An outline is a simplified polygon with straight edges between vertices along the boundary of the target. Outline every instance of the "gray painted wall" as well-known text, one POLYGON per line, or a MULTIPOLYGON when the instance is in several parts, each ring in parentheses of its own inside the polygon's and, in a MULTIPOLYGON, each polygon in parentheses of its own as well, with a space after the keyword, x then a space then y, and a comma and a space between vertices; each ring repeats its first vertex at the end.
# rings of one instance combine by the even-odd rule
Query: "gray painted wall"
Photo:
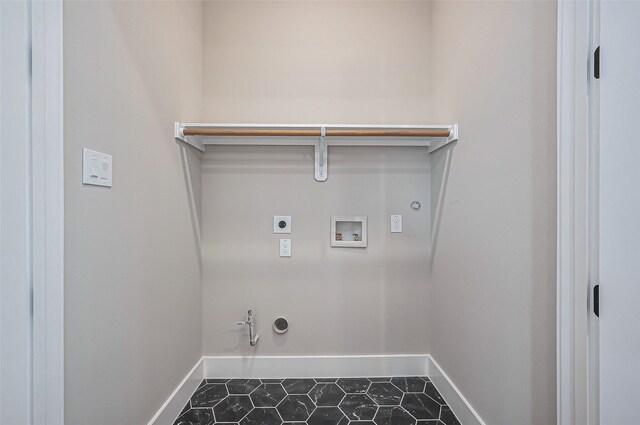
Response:
POLYGON ((449 153, 451 157, 440 223, 433 229, 436 236, 432 273, 431 320, 431 353, 488 424, 555 424, 555 328, 556 214, 556 2, 446 2, 433 2, 432 14, 434 93, 434 119, 442 121, 459 121, 461 139, 450 153, 442 151, 434 157, 434 189, 440 187, 442 173, 449 153))
POLYGON ((197 2, 68 2, 64 3, 65 189, 65 423, 83 425, 146 424, 201 356, 201 276, 199 246, 192 213, 198 209, 200 164, 193 152, 181 150, 173 141, 173 120, 196 120, 201 112, 202 66, 202 4, 197 2), (83 146, 113 155, 113 187, 109 189, 81 185, 81 162, 83 146), (187 185, 183 169, 191 170, 194 186, 187 185))
POLYGON ((339 147, 329 148, 329 179, 321 184, 313 179, 313 147, 214 147, 203 158, 203 338, 205 355, 303 355, 428 353, 428 267, 430 231, 429 188, 429 162, 424 148, 369 148, 339 147), (368 215, 368 248, 330 248, 330 219, 331 215, 368 215), (260 338, 256 348, 249 347, 247 332, 235 325, 234 321, 243 319, 248 308, 255 308, 260 338), (292 235, 273 234, 273 215, 292 215, 292 235), (289 318, 290 330, 286 335, 276 335, 270 327, 278 314, 289 318), (404 214, 404 233, 390 234, 390 214, 404 214), (279 258, 279 237, 292 239, 292 258, 279 258), (411 210, 410 203, 416 199, 426 206, 417 211, 411 210))
MULTIPOLYGON (((205 355, 270 354, 368 354, 428 352, 428 271, 430 219, 429 198, 429 164, 426 149, 329 148, 329 178, 325 184, 314 181, 312 147, 210 148, 203 160, 203 342, 205 355), (369 247, 365 249, 332 249, 329 244, 330 215, 367 215, 369 219, 369 247), (278 236, 272 233, 273 215, 293 215, 292 259, 278 257, 278 236), (248 346, 246 333, 235 325, 251 306, 257 310, 261 340, 255 349, 248 346), (275 337, 270 326, 279 313, 289 317, 292 330, 285 336, 275 337), (404 214, 404 234, 389 234, 389 214, 404 214), (410 211, 410 202, 417 199, 426 206, 417 213, 410 211)), ((429 2, 407 2, 331 2, 218 1, 205 3, 204 120, 241 122, 428 123, 431 83, 429 76, 429 2)))
POLYGON ((430 68, 430 7, 428 1, 259 1, 205 1, 204 118, 216 122, 315 123, 422 123, 429 120, 431 87, 430 68))

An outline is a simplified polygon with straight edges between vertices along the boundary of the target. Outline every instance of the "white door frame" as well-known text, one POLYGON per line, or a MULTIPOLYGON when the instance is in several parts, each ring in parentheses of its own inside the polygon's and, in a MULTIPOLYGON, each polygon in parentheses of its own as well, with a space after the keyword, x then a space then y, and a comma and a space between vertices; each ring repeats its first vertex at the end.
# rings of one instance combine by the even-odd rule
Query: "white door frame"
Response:
MULTIPOLYGON (((590 396, 588 347, 589 281, 590 260, 593 241, 588 240, 592 210, 590 198, 596 194, 590 182, 591 160, 589 150, 589 116, 588 105, 589 91, 586 64, 591 62, 589 38, 593 1, 558 0, 557 83, 557 148, 557 235, 557 425, 598 424, 590 396)), ((32 6, 33 68, 33 169, 34 315, 34 424, 64 424, 64 302, 63 279, 64 258, 63 131, 62 0, 33 0, 32 6)))
POLYGON ((30 177, 27 171, 30 167, 30 85, 29 72, 30 8, 26 2, 0 2, 0 250, 0 424, 10 424, 21 425, 30 423, 32 414, 31 403, 31 324, 30 215, 31 204, 30 191, 30 177))
MULTIPOLYGON (((557 253, 557 425, 595 424, 589 416, 587 313, 589 254, 589 178, 588 127, 588 91, 585 65, 589 58, 589 2, 560 0, 558 4, 557 105, 558 120, 557 253)), ((64 258, 63 131, 62 0, 32 0, 33 81, 32 96, 32 174, 33 310, 33 423, 52 425, 64 424, 64 258)))
POLYGON ((32 184, 33 207, 32 228, 33 263, 33 424, 64 425, 64 168, 63 143, 63 0, 31 0, 32 24, 32 184))
POLYGON ((590 269, 593 263, 593 235, 590 228, 595 212, 591 205, 596 192, 590 176, 593 172, 589 112, 591 57, 590 35, 592 30, 594 0, 584 1, 559 0, 558 4, 557 87, 557 294, 557 425, 595 425, 599 422, 593 406, 598 404, 590 389, 589 361, 590 285, 590 269))
MULTIPOLYGON (((19 380, 19 386, 26 389, 20 396, 20 407, 14 410, 8 400, 9 419, 12 423, 46 425, 64 425, 64 198, 63 153, 63 87, 62 0, 29 0, 22 3, 16 2, 10 11, 11 28, 27 36, 19 38, 8 36, 1 45, 3 58, 7 59, 0 72, 7 70, 13 61, 24 60, 28 65, 14 76, 21 82, 6 79, 4 88, 8 90, 15 83, 21 88, 4 96, 0 105, 7 113, 2 114, 2 145, 16 160, 15 167, 7 167, 3 175, 6 179, 0 187, 4 204, 1 211, 11 213, 3 218, 3 237, 2 264, 11 269, 11 273, 2 275, 5 279, 1 284, 4 305, 25 304, 24 313, 14 317, 3 316, 2 341, 13 341, 14 329, 24 330, 24 345, 20 349, 21 357, 27 361, 25 369, 11 379, 3 377, 1 384, 10 385, 19 380), (11 267, 12 259, 17 256, 21 258, 21 266, 11 267), (25 231, 12 232, 11 227, 16 225, 25 231), (11 19, 16 10, 20 11, 18 20, 11 19), (19 122, 9 122, 16 115, 21 117, 19 122), (10 209, 12 200, 19 208, 10 209)), ((6 358, 7 371, 16 366, 11 358, 6 358)), ((10 394, 11 390, 0 386, 0 391, 10 394)))

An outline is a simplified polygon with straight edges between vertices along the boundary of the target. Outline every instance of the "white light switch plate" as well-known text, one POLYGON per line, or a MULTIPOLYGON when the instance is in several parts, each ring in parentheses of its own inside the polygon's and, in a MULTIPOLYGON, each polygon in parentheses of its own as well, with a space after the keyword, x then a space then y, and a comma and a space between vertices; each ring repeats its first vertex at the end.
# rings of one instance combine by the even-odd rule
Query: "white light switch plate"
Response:
POLYGON ((87 149, 83 149, 83 184, 108 187, 112 187, 112 156, 107 154, 102 153, 87 149))
POLYGON ((291 257, 291 239, 280 239, 280 257, 291 257))
POLYGON ((391 233, 402 233, 403 229, 402 228, 402 215, 391 215, 390 224, 391 233))

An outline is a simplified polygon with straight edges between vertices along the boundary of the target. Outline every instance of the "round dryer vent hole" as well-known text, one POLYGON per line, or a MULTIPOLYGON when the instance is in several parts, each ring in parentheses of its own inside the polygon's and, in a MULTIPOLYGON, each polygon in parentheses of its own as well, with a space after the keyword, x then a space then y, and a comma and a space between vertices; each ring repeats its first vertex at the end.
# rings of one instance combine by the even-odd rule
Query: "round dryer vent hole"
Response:
POLYGON ((289 325, 287 320, 283 317, 278 317, 274 322, 273 327, 274 331, 279 334, 283 334, 283 333, 287 332, 289 325))

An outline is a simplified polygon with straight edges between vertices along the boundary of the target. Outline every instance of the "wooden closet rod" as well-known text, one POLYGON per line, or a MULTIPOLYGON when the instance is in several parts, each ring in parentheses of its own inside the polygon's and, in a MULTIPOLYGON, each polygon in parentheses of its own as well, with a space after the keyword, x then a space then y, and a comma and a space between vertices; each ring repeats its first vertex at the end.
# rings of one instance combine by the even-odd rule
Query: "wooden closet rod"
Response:
MULTIPOLYGON (((281 136, 304 137, 321 137, 321 129, 190 129, 186 128, 182 130, 184 136, 236 136, 241 137, 246 136, 267 137, 271 136, 276 137, 281 136)), ((325 135, 328 137, 332 136, 337 137, 450 137, 450 130, 432 129, 423 129, 419 130, 409 129, 336 129, 326 128, 325 135)))

